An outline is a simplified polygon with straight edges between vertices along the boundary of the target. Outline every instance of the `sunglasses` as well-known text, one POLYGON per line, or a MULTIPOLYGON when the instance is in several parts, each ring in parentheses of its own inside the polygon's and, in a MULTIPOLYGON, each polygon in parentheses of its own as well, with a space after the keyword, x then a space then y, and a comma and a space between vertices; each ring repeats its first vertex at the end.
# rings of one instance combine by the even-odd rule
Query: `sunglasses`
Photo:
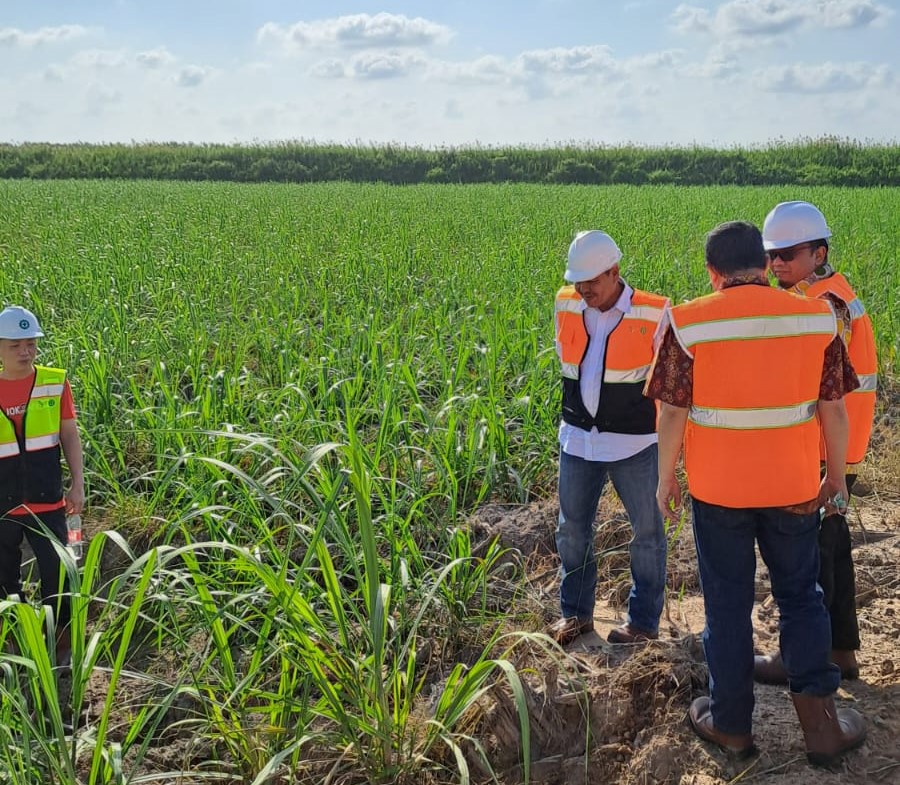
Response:
POLYGON ((810 243, 805 243, 788 248, 780 249, 770 249, 767 253, 771 261, 773 261, 777 258, 781 258, 785 262, 791 262, 802 249, 807 248, 811 248, 814 246, 810 243))

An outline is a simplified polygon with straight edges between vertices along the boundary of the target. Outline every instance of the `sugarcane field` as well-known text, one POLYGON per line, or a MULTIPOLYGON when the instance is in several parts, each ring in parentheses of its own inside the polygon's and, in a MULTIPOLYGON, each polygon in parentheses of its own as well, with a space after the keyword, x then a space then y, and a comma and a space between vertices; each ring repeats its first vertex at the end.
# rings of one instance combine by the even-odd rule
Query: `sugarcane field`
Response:
MULTIPOLYGON (((53 607, 42 603, 38 563, 26 546, 21 594, 0 601, 0 783, 227 785, 422 783, 693 785, 895 785, 900 782, 900 412, 900 191, 896 186, 453 183, 433 181, 402 186, 371 182, 230 182, 127 179, 0 179, 0 281, 5 305, 23 306, 40 321, 37 366, 67 369, 83 451, 85 493, 79 549, 59 546, 67 583, 71 653, 62 662, 53 607), (560 645, 546 630, 560 615, 559 499, 560 365, 554 333, 554 296, 566 284, 567 250, 579 231, 602 228, 620 248, 619 273, 632 286, 682 304, 711 291, 703 253, 708 232, 725 221, 746 221, 760 227, 774 204, 807 200, 828 217, 830 263, 850 282, 871 321, 878 358, 873 429, 848 508, 859 630, 858 677, 840 681, 835 704, 863 715, 867 737, 832 766, 812 767, 787 685, 754 684, 754 755, 732 755, 698 737, 687 718, 693 701, 708 692, 704 609, 689 499, 665 526, 665 587, 657 638, 621 645, 607 639, 626 619, 631 584, 629 515, 610 483, 600 499, 592 537, 598 576, 593 613, 582 633, 560 645)), ((757 557, 752 616, 754 651, 765 655, 779 649, 779 614, 764 560, 757 557)))

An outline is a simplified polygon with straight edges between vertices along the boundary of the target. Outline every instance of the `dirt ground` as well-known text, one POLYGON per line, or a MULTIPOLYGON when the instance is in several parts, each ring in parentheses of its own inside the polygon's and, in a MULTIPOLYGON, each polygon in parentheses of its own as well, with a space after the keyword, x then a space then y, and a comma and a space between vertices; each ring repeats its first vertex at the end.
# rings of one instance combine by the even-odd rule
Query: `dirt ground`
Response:
MULTIPOLYGON (((536 656, 527 696, 536 719, 532 721, 533 781, 546 785, 568 783, 602 783, 704 785, 756 782, 771 785, 830 785, 838 783, 900 783, 900 506, 896 486, 874 489, 863 473, 860 497, 855 497, 850 513, 857 578, 857 600, 862 641, 860 679, 843 683, 837 697, 838 707, 855 706, 865 716, 869 739, 832 771, 808 766, 801 731, 786 687, 755 685, 754 731, 760 755, 739 764, 694 735, 685 719, 692 698, 707 694, 707 674, 700 639, 705 620, 690 526, 686 524, 671 549, 668 562, 668 594, 659 641, 641 646, 612 646, 604 640, 609 630, 622 622, 629 585, 627 544, 630 534, 624 510, 610 490, 601 501, 596 540, 600 569, 594 632, 581 637, 568 648, 571 661, 562 668, 536 656), (578 700, 584 689, 590 699, 578 700)), ((498 533, 505 544, 523 553, 534 599, 544 622, 552 621, 558 608, 558 578, 553 536, 558 512, 555 500, 523 506, 484 506, 472 520, 473 531, 486 536, 498 533)), ((511 707, 499 702, 488 711, 483 727, 496 754, 510 749, 508 783, 520 781, 522 773, 516 768, 517 720, 511 707)), ((777 611, 770 596, 765 568, 759 558, 754 625, 758 653, 777 649, 777 611)), ((888 474, 876 478, 881 486, 887 484, 888 474)))

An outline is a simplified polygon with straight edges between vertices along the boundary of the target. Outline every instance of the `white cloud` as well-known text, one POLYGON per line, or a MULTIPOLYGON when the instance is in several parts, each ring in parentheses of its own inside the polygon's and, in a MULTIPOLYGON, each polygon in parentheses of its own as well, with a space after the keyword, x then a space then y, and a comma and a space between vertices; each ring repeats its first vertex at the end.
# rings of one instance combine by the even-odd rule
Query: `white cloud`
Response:
POLYGON ((78 51, 71 59, 71 64, 76 67, 100 70, 113 69, 118 69, 124 66, 129 59, 127 53, 123 50, 106 50, 93 49, 78 51))
MULTIPOLYGON (((459 84, 513 84, 528 85, 533 95, 546 93, 548 88, 537 88, 538 81, 546 79, 556 80, 599 77, 621 74, 626 66, 614 58, 608 46, 579 46, 569 48, 561 47, 526 51, 511 59, 490 55, 469 61, 456 62, 430 61, 428 75, 432 79, 459 84)), ((645 66, 652 62, 653 57, 634 59, 635 68, 645 66)), ((669 56, 661 54, 659 61, 669 60, 669 56)), ((565 85, 557 81, 558 88, 565 85)))
POLYGON ((198 86, 209 78, 213 72, 209 68, 193 65, 182 67, 175 76, 175 83, 181 87, 191 88, 198 86))
POLYGON ((683 60, 684 54, 683 50, 661 50, 663 51, 653 52, 629 58, 624 62, 629 71, 640 70, 654 70, 658 69, 669 70, 677 65, 683 60))
POLYGON ((108 86, 96 82, 88 85, 85 97, 86 106, 90 114, 101 114, 106 108, 119 103, 123 100, 123 96, 122 92, 108 86))
POLYGON ((154 49, 138 52, 135 56, 135 61, 140 65, 149 69, 157 69, 167 65, 170 65, 176 61, 175 56, 168 51, 165 47, 158 47, 154 49))
POLYGON ((45 81, 50 82, 60 82, 64 81, 65 75, 65 70, 56 65, 49 65, 44 70, 42 76, 45 81))
POLYGON ((731 79, 741 72, 739 61, 734 57, 719 51, 712 51, 704 61, 698 64, 691 64, 684 67, 684 72, 686 76, 717 80, 726 80, 731 79))
POLYGON ((10 114, 11 118, 16 122, 28 123, 35 119, 45 117, 49 115, 47 107, 27 100, 16 102, 10 114))
POLYGON ((796 2, 789 0, 763 0, 757 3, 750 0, 736 0, 721 6, 716 13, 714 28, 724 36, 743 36, 774 35, 787 32, 801 26, 806 22, 812 23, 821 22, 821 10, 818 3, 796 2))
POLYGON ((85 82, 97 73, 113 74, 113 78, 135 78, 136 68, 153 71, 164 70, 180 84, 189 86, 197 83, 210 74, 210 70, 192 65, 175 73, 170 67, 179 60, 163 46, 155 49, 135 53, 124 49, 115 50, 89 49, 78 51, 72 55, 64 65, 52 64, 47 65, 42 74, 43 80, 60 82, 70 78, 85 82))
POLYGON ((713 27, 713 18, 709 11, 703 8, 682 4, 675 9, 670 18, 676 30, 682 33, 707 33, 711 31, 713 27))
POLYGON ((516 69, 529 74, 570 74, 615 73, 620 67, 613 57, 609 46, 579 46, 570 48, 557 48, 526 51, 515 58, 514 65, 516 69))
POLYGON ((380 13, 375 15, 357 14, 310 22, 299 22, 288 26, 268 22, 257 31, 257 40, 261 43, 272 43, 290 53, 311 47, 332 46, 351 48, 379 48, 416 47, 445 42, 451 38, 452 32, 449 28, 420 17, 411 18, 403 15, 380 13))
POLYGON ((464 113, 457 99, 451 99, 446 101, 444 107, 444 117, 450 120, 459 120, 464 118, 464 113))
POLYGON ((334 58, 330 58, 315 63, 309 70, 309 75, 319 78, 333 79, 338 78, 342 78, 347 75, 343 61, 334 58))
POLYGON ((825 27, 834 28, 852 28, 870 25, 881 25, 895 12, 887 6, 867 0, 846 0, 842 2, 822 2, 825 27))
POLYGON ((795 65, 769 68, 759 71, 754 79, 761 89, 772 92, 824 94, 854 92, 874 87, 882 87, 893 83, 894 77, 890 70, 884 66, 875 67, 865 63, 836 64, 831 62, 815 65, 795 65))
POLYGON ((846 29, 883 24, 894 12, 889 6, 870 0, 730 0, 712 12, 702 7, 685 4, 679 5, 672 14, 671 20, 676 30, 683 33, 710 33, 719 38, 774 36, 802 28, 811 29, 846 29))
POLYGON ((489 55, 481 57, 475 60, 458 62, 432 61, 429 71, 429 76, 439 81, 461 84, 490 84, 507 83, 513 75, 513 69, 509 61, 498 56, 489 55))
POLYGON ((349 75, 356 78, 369 79, 378 79, 402 77, 417 71, 422 71, 427 61, 419 52, 385 51, 373 51, 358 54, 351 59, 349 66, 349 75))
POLYGON ((15 28, 0 28, 0 46, 25 48, 62 43, 88 35, 88 28, 78 25, 63 25, 55 27, 44 27, 32 32, 28 32, 15 28))

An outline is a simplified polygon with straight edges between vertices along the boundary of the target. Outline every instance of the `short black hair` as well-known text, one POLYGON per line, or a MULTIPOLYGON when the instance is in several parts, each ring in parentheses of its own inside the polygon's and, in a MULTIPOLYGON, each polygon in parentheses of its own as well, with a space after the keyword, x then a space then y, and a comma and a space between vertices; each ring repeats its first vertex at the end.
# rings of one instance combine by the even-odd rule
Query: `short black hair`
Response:
POLYGON ((752 223, 741 221, 731 221, 719 225, 707 234, 705 253, 706 264, 719 274, 731 274, 744 270, 765 270, 767 265, 766 255, 760 230, 752 223))
POLYGON ((821 247, 825 247, 825 258, 823 263, 828 264, 829 244, 827 239, 820 239, 811 242, 811 248, 814 252, 817 248, 821 247))

